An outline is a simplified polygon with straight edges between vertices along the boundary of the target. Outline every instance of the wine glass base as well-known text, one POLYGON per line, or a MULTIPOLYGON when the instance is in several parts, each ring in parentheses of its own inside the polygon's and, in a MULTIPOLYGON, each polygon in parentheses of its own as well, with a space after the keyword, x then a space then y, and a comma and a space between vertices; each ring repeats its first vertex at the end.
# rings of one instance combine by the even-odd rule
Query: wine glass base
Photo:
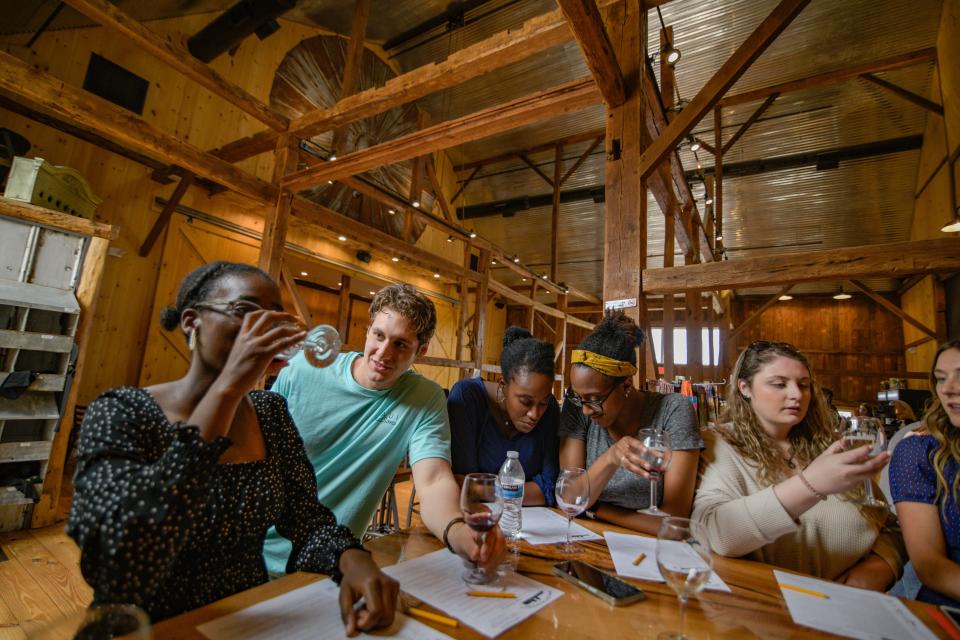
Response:
POLYGON ((577 555, 581 553, 581 549, 578 545, 574 544, 558 543, 555 548, 559 552, 565 555, 572 556, 577 555))
POLYGON ((882 508, 886 508, 889 506, 887 502, 876 498, 863 498, 855 501, 857 504, 869 507, 882 508))
POLYGON ((490 574, 477 568, 472 568, 461 575, 462 579, 466 584, 483 585, 487 585, 496 582, 500 577, 497 572, 490 574))
POLYGON ((656 517, 660 517, 664 518, 670 516, 670 514, 666 512, 655 507, 649 507, 645 509, 637 510, 637 513, 656 517))

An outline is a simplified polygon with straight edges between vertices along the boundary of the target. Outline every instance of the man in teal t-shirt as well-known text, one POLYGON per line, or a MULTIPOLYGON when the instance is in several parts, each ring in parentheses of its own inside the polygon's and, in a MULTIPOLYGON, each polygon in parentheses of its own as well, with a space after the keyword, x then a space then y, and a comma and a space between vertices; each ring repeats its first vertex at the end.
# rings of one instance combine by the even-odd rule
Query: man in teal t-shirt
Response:
MULTIPOLYGON (((489 535, 482 549, 479 536, 462 524, 459 507, 459 488, 450 469, 450 431, 445 397, 440 386, 409 369, 417 357, 424 354, 436 327, 436 312, 433 303, 409 285, 389 285, 376 294, 370 308, 370 321, 362 353, 342 353, 329 368, 314 369, 300 353, 282 370, 272 389, 285 397, 316 473, 319 500, 333 511, 339 521, 361 537, 406 452, 420 501, 422 520, 433 533, 448 542, 451 549, 472 561, 482 560, 492 571, 505 553, 502 535, 489 535)), ((271 529, 265 541, 264 554, 270 574, 285 574, 291 544, 271 529)))

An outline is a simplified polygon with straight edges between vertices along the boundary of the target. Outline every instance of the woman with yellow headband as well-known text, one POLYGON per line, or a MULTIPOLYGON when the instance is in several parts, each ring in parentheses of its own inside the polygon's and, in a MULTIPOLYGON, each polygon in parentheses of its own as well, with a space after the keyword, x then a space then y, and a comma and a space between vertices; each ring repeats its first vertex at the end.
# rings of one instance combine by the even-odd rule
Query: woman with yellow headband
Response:
POLYGON ((678 394, 663 394, 638 390, 634 387, 632 377, 637 371, 637 347, 645 339, 635 323, 622 313, 607 315, 572 353, 571 386, 567 391, 562 409, 560 430, 560 462, 562 467, 580 467, 588 470, 591 494, 587 515, 651 534, 658 532, 660 518, 636 512, 650 506, 649 470, 640 456, 643 446, 637 436, 640 429, 655 428, 670 434, 673 452, 671 465, 662 478, 660 508, 670 515, 688 517, 692 505, 700 450, 703 445, 694 411, 688 399, 678 394))

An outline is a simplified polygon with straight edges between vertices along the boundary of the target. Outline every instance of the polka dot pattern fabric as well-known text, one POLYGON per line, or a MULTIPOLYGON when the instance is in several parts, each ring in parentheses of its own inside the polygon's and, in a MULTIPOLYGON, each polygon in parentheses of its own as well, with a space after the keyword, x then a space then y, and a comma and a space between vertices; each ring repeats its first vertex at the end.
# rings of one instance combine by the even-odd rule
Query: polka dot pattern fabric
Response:
POLYGON ((332 512, 317 501, 315 476, 282 395, 261 391, 250 392, 268 452, 264 460, 234 464, 217 464, 222 453, 232 444, 227 437, 205 442, 196 427, 170 422, 152 396, 145 389, 121 388, 106 392, 89 406, 80 431, 73 502, 66 530, 81 548, 81 571, 94 590, 94 602, 137 603, 156 622, 268 581, 262 550, 265 533, 272 525, 294 545, 286 570, 326 573, 340 581, 338 562, 341 552, 361 545, 347 528, 338 525, 332 512))
MULTIPOLYGON (((960 470, 960 461, 950 460, 945 468, 945 479, 951 490, 945 495, 937 496, 937 485, 936 474, 933 464, 933 457, 940 445, 932 435, 917 435, 904 438, 895 447, 889 469, 891 491, 894 502, 913 502, 937 505, 948 556, 955 562, 960 563, 960 507, 952 494, 953 484, 960 470)), ((918 594, 916 599, 940 605, 944 604, 960 607, 960 602, 952 599, 924 586, 918 594)))

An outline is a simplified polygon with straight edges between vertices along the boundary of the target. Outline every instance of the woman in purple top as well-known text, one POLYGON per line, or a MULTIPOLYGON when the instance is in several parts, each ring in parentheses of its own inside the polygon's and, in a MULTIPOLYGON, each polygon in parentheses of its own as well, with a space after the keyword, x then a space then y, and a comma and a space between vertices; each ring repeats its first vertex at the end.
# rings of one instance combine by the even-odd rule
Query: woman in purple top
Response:
POLYGON ((933 402, 924 416, 921 430, 902 439, 894 450, 889 473, 892 496, 895 502, 909 556, 923 585, 916 599, 940 605, 960 606, 960 362, 960 340, 953 340, 939 347, 933 362, 930 381, 935 393, 933 402))
POLYGON ((474 378, 461 380, 451 388, 448 400, 448 411, 451 424, 453 471, 458 475, 476 472, 498 473, 509 451, 517 451, 526 476, 523 505, 555 505, 554 486, 558 472, 557 430, 559 419, 559 406, 552 394, 554 378, 554 347, 549 343, 533 338, 529 331, 518 327, 509 327, 505 333, 500 361, 502 378, 496 383, 474 378))

